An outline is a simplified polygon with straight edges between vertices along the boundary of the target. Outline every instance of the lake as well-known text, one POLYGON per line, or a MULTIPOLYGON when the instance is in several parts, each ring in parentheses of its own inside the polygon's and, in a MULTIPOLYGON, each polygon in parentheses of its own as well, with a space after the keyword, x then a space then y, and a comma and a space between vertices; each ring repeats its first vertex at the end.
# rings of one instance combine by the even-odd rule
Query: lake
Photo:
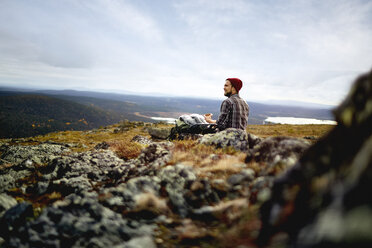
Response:
POLYGON ((178 120, 174 118, 158 117, 151 117, 151 119, 164 122, 171 124, 175 124, 175 121, 178 120))
POLYGON ((269 123, 278 124, 301 124, 299 125, 308 124, 320 124, 337 125, 337 122, 332 120, 322 120, 309 118, 305 118, 287 117, 269 117, 264 120, 264 124, 271 124, 269 123))
MULTIPOLYGON (((301 125, 312 124, 319 124, 336 125, 337 123, 336 121, 330 120, 322 120, 310 118, 306 118, 286 117, 268 117, 264 120, 264 124, 271 124, 269 123, 277 124, 297 124, 301 125)), ((177 119, 173 118, 159 117, 151 117, 153 120, 165 122, 170 124, 174 124, 177 119)))

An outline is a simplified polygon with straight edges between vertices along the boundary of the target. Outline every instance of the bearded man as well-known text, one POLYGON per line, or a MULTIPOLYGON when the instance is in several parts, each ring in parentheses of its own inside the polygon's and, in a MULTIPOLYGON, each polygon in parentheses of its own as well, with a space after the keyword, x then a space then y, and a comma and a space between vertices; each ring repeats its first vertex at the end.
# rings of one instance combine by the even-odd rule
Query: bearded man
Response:
POLYGON ((239 92, 243 85, 242 81, 237 78, 227 78, 224 85, 224 95, 229 97, 222 102, 220 110, 220 114, 217 120, 212 120, 212 114, 205 114, 204 116, 205 120, 209 123, 216 123, 219 131, 229 128, 235 128, 245 130, 247 126, 248 122, 249 111, 249 107, 245 100, 239 96, 239 92))

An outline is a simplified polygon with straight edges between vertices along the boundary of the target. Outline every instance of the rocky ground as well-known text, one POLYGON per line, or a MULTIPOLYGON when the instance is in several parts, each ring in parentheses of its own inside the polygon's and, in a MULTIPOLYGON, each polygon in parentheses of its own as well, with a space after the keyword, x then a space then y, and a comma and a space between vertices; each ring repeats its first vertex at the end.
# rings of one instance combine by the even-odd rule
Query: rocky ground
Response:
MULTIPOLYGON (((314 144, 307 139, 281 136, 263 137, 232 129, 183 141, 166 141, 167 130, 140 124, 142 130, 152 135, 137 135, 124 147, 127 155, 119 155, 116 142, 109 141, 100 143, 91 148, 78 142, 37 141, 33 138, 13 140, 2 140, 0 146, 0 247, 223 247, 371 247, 372 243, 372 127, 372 84, 371 73, 358 79, 348 97, 335 112, 338 125, 314 144), (138 154, 129 147, 142 148, 138 154)), ((138 123, 127 123, 125 127, 91 131, 128 135, 132 132, 138 123)))

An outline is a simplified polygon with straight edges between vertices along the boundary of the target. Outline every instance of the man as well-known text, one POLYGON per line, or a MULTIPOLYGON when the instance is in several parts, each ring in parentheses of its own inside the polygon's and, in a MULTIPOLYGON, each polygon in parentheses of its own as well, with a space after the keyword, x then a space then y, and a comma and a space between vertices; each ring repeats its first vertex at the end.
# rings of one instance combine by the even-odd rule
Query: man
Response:
POLYGON ((241 80, 237 78, 229 78, 225 80, 224 91, 224 95, 229 97, 221 103, 220 114, 217 120, 212 120, 212 114, 204 114, 205 120, 209 123, 216 123, 220 131, 229 128, 235 128, 245 130, 248 123, 249 107, 245 100, 239 97, 239 92, 243 85, 241 80))

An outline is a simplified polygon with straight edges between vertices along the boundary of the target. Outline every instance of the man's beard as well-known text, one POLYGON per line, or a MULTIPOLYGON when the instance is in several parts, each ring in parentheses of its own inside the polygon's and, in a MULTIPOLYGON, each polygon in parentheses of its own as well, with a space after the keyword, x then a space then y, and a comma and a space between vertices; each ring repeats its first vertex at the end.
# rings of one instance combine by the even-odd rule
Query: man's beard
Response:
POLYGON ((228 92, 224 93, 225 96, 230 97, 232 94, 232 92, 228 92))

